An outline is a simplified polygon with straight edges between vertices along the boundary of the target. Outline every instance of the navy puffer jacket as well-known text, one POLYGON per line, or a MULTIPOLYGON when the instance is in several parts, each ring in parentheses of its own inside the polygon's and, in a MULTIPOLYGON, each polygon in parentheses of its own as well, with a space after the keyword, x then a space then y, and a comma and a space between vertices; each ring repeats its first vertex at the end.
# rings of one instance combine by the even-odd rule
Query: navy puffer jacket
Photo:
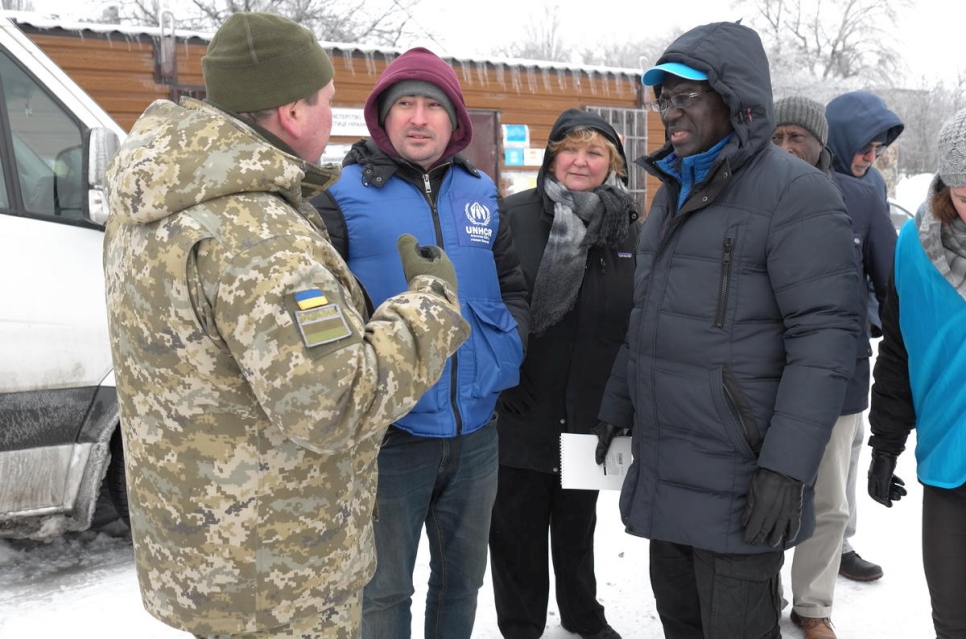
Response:
MULTIPOLYGON (((632 426, 634 460, 620 497, 621 514, 628 533, 724 553, 759 553, 772 548, 744 543, 741 519, 751 478, 760 466, 807 483, 813 482, 854 365, 860 324, 850 222, 837 189, 824 174, 770 143, 774 122, 768 61, 756 32, 733 22, 700 26, 677 39, 657 62, 677 61, 704 72, 730 109, 734 133, 678 209, 679 182, 657 164, 673 152, 670 143, 641 163, 664 182, 645 221, 637 254, 634 304, 627 337, 606 390, 600 417, 621 426, 632 426)), ((814 528, 811 490, 807 490, 801 531, 788 547, 808 537, 814 528)))

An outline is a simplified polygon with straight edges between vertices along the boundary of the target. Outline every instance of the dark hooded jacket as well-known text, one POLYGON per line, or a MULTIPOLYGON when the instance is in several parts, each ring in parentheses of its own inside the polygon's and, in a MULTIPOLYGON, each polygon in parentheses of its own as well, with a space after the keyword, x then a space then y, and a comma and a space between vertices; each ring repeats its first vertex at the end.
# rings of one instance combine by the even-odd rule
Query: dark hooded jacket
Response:
MULTIPOLYGON (((853 91, 837 96, 826 105, 826 117, 829 125, 828 146, 833 155, 833 172, 843 192, 848 210, 856 219, 857 227, 874 220, 878 227, 882 221, 875 217, 866 217, 874 214, 888 216, 888 193, 884 178, 875 166, 870 167, 864 176, 854 177, 851 168, 852 159, 859 151, 874 140, 878 140, 888 147, 898 138, 904 129, 904 125, 898 115, 889 109, 882 98, 866 91, 853 91), (884 203, 872 202, 861 203, 861 189, 846 185, 839 176, 846 176, 872 186, 884 203)), ((867 301, 867 317, 870 324, 880 327, 879 315, 882 301, 881 282, 871 279, 871 288, 867 282, 862 298, 867 301), (870 290, 876 294, 870 297, 870 290)), ((858 379, 850 388, 845 410, 849 411, 857 405, 856 400, 863 392, 867 397, 869 383, 868 362, 857 362, 858 379)), ((884 243, 880 246, 866 247, 866 251, 876 251, 876 261, 891 260, 895 243, 894 230, 891 245, 884 243)), ((867 267, 864 275, 874 276, 867 267)), ((867 406, 866 397, 860 410, 867 406)))
MULTIPOLYGON (((904 125, 898 115, 888 109, 883 99, 876 95, 863 91, 854 91, 837 96, 826 105, 826 116, 829 125, 828 146, 833 155, 833 170, 854 177, 851 170, 851 161, 860 150, 878 137, 887 146, 891 145, 904 130, 904 125)), ((865 175, 858 179, 873 183, 882 193, 883 197, 887 197, 885 181, 880 173, 873 165, 865 175)))
MULTIPOLYGON (((640 229, 635 212, 628 217, 629 232, 620 246, 592 246, 588 252, 584 274, 574 307, 563 318, 540 335, 529 335, 527 354, 522 365, 520 385, 504 392, 498 405, 499 420, 500 464, 544 472, 559 472, 559 435, 563 432, 586 433, 596 424, 602 394, 616 355, 623 341, 632 304, 634 253, 640 229), (510 407, 525 406, 522 412, 510 407)), ((514 243, 531 293, 548 240, 553 220, 554 203, 544 191, 545 178, 550 174, 551 155, 547 153, 538 175, 536 187, 507 197, 503 209, 513 231, 514 243)), ((561 140, 577 128, 589 128, 597 131, 615 145, 627 166, 622 144, 615 130, 598 115, 570 108, 558 117, 549 137, 550 143, 561 140)))
POLYGON ((390 63, 365 102, 364 115, 372 138, 355 143, 345 158, 341 178, 333 187, 313 200, 334 245, 362 283, 375 306, 406 284, 395 241, 403 232, 413 234, 421 244, 441 246, 455 266, 462 314, 471 325, 471 336, 445 366, 440 381, 421 398, 413 410, 393 425, 417 436, 452 437, 473 432, 492 421, 499 392, 517 384, 529 325, 526 283, 512 244, 509 224, 504 222, 495 183, 458 153, 471 142, 472 124, 454 71, 437 56, 422 48, 414 48, 390 63), (401 80, 422 80, 436 85, 450 98, 456 113, 456 127, 440 160, 427 171, 399 156, 379 119, 381 94, 401 80))
MULTIPOLYGON (((874 184, 833 170, 833 179, 840 189, 852 223, 854 259, 859 276, 858 297, 862 308, 874 308, 875 322, 879 321, 878 314, 887 296, 896 243, 896 233, 888 211, 888 207, 879 190, 874 184)), ((846 415, 863 412, 869 405, 871 343, 870 339, 869 322, 863 322, 857 348, 855 371, 849 382, 841 414, 846 415)))
MULTIPOLYGON (((756 32, 733 22, 699 26, 675 40, 657 62, 680 62, 702 72, 730 110, 733 132, 678 206, 680 182, 662 167, 674 161, 671 143, 641 161, 646 169, 663 181, 644 224, 637 254, 634 301, 626 343, 619 354, 603 400, 600 418, 620 426, 633 426, 633 460, 620 497, 621 517, 629 533, 723 553, 759 553, 775 549, 743 542, 742 516, 750 483, 759 466, 811 485, 843 402, 846 384, 854 365, 859 322, 850 222, 838 191, 823 173, 770 143, 775 123, 767 57, 756 32)), ((806 487, 801 531, 786 547, 807 538, 814 529, 812 490, 806 487)))

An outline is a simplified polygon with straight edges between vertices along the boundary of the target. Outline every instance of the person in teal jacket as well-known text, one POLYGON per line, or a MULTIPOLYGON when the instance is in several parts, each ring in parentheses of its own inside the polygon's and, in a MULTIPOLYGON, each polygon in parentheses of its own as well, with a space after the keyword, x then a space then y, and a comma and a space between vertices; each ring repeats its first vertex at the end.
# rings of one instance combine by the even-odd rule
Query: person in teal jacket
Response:
POLYGON ((421 398, 412 411, 389 427, 378 457, 379 477, 374 528, 377 556, 376 573, 364 590, 362 628, 365 639, 405 639, 410 636, 414 565, 424 524, 431 552, 429 587, 426 599, 426 638, 470 639, 479 591, 485 575, 491 511, 497 491, 498 451, 495 406, 501 391, 516 386, 530 324, 527 287, 493 179, 475 169, 460 153, 471 141, 472 125, 455 72, 442 59, 424 48, 413 48, 387 66, 367 100, 363 112, 372 138, 355 144, 344 161, 341 180, 314 201, 333 242, 375 306, 405 288, 395 240, 403 233, 413 234, 421 244, 442 246, 457 272, 461 313, 471 326, 471 336, 446 364, 440 381, 421 398))
POLYGON ((907 493, 902 480, 894 474, 898 455, 902 453, 911 430, 916 429, 917 478, 923 486, 922 547, 924 568, 931 599, 934 626, 938 639, 966 637, 966 607, 962 606, 966 580, 966 428, 966 214, 966 108, 944 123, 939 136, 939 169, 930 186, 926 210, 920 221, 912 220, 904 224, 897 243, 892 285, 883 312, 883 336, 874 370, 870 418, 872 458, 868 476, 868 491, 874 500, 888 507, 907 493))

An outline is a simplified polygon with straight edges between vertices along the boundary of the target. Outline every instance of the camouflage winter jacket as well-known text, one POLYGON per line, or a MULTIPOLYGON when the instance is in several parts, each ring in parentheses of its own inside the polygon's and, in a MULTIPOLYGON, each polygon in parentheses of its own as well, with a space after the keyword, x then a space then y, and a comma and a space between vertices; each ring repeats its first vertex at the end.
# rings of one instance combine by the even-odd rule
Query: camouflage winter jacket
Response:
POLYGON ((105 265, 110 331, 120 405, 137 572, 145 607, 160 620, 197 634, 252 632, 315 615, 359 591, 374 571, 374 553, 370 522, 374 502, 378 448, 387 425, 408 411, 437 379, 446 360, 467 337, 468 327, 448 286, 446 299, 430 291, 436 277, 415 277, 408 292, 386 300, 366 322, 364 296, 306 201, 337 178, 337 169, 310 164, 277 148, 242 122, 202 102, 186 99, 180 105, 158 100, 140 118, 110 166, 107 187, 112 213, 105 239, 105 265))

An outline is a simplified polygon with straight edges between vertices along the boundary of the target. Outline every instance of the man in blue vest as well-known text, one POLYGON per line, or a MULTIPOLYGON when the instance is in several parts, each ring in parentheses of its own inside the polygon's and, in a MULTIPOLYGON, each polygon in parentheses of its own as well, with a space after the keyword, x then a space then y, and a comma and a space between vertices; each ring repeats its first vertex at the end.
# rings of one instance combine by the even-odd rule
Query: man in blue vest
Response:
POLYGON ((485 576, 490 515, 497 488, 498 446, 494 410, 500 391, 517 385, 529 323, 526 283, 513 247, 509 227, 501 218, 499 195, 492 179, 475 169, 459 152, 469 145, 473 128, 455 72, 440 58, 424 48, 413 48, 388 65, 365 103, 364 115, 372 139, 356 143, 346 157, 340 182, 314 201, 336 246, 375 304, 406 289, 395 241, 404 232, 415 236, 421 244, 443 246, 458 275, 461 312, 472 328, 470 338, 447 363, 439 383, 427 392, 412 411, 389 428, 378 458, 379 478, 374 527, 377 556, 377 572, 364 590, 362 634, 367 639, 405 639, 410 637, 413 572, 422 528, 425 523, 432 560, 425 615, 426 637, 470 639, 479 590, 485 576))

